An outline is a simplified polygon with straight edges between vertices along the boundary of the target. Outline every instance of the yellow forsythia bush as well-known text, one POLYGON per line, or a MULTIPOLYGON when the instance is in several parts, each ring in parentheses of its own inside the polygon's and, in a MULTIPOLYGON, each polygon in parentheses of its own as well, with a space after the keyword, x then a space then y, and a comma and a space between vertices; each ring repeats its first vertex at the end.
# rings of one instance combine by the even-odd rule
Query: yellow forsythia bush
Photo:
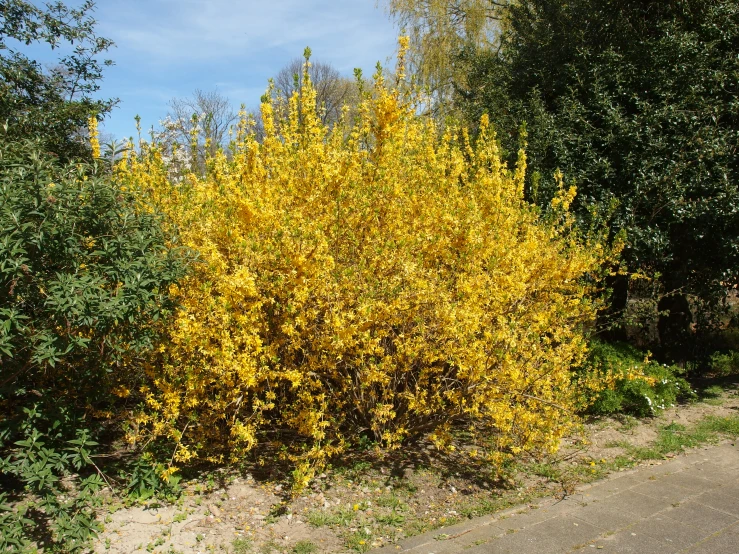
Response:
POLYGON ((206 177, 189 174, 173 181, 156 145, 146 145, 118 168, 123 178, 145 193, 179 228, 184 244, 199 252, 200 264, 174 292, 182 304, 158 360, 148 368, 152 388, 144 390, 148 407, 137 415, 138 432, 169 436, 178 444, 174 459, 183 462, 194 456, 237 457, 261 444, 278 448, 296 464, 296 486, 306 483, 312 468, 347 448, 364 432, 389 449, 427 433, 440 446, 448 445, 451 424, 466 424, 479 447, 477 454, 495 461, 524 450, 553 449, 573 421, 574 396, 569 369, 585 356, 583 326, 593 318, 592 280, 584 279, 600 265, 607 251, 600 243, 586 243, 574 234, 567 208, 575 192, 563 189, 546 220, 523 197, 525 158, 522 152, 515 170, 504 167, 493 133, 484 122, 476 142, 449 128, 441 132, 430 118, 419 116, 413 93, 403 79, 401 66, 394 87, 378 74, 355 114, 328 130, 316 116, 315 93, 307 78, 303 90, 289 101, 289 117, 278 121, 267 94, 261 108, 264 136, 258 141, 246 120, 240 124, 229 151, 208 159, 206 177))

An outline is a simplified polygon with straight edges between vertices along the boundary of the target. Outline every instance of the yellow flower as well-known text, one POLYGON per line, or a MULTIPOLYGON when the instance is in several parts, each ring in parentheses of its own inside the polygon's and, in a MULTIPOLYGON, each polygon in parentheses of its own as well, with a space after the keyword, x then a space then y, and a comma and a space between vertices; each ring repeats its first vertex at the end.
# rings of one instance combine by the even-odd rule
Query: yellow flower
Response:
POLYGON ((100 158, 100 145, 98 137, 99 135, 96 117, 92 116, 88 118, 88 129, 90 145, 92 150, 92 154, 94 158, 100 158))
POLYGON ((484 120, 477 138, 419 115, 419 93, 403 78, 402 59, 397 87, 389 88, 380 72, 351 115, 329 128, 319 118, 314 88, 307 77, 301 92, 281 101, 265 94, 259 138, 245 115, 238 125, 230 152, 207 155, 205 173, 180 172, 165 160, 168 145, 150 144, 130 152, 115 171, 119 182, 165 215, 165 225, 179 229, 181 244, 197 252, 199 261, 185 280, 169 288, 179 305, 149 371, 152 387, 146 391, 146 432, 173 437, 176 431, 188 454, 204 458, 227 451, 234 459, 257 447, 264 437, 293 467, 296 487, 305 486, 319 468, 351 446, 360 434, 378 448, 395 449, 424 429, 438 447, 453 450, 450 418, 469 421, 472 442, 490 445, 472 454, 496 466, 523 452, 555 450, 564 434, 576 424, 571 415, 578 400, 569 369, 583 361, 587 348, 583 332, 600 307, 591 297, 600 265, 613 252, 605 246, 606 234, 583 238, 572 234, 573 217, 567 210, 576 193, 559 179, 554 214, 544 220, 523 194, 527 158, 522 151, 514 169, 503 163, 494 132, 484 120))

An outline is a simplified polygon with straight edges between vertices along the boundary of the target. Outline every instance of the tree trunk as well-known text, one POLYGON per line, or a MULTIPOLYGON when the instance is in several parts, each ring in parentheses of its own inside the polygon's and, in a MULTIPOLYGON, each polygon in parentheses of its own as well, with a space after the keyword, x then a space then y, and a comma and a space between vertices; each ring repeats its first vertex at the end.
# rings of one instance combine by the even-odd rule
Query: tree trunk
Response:
POLYGON ((605 340, 610 342, 623 341, 627 340, 626 328, 624 324, 624 318, 628 302, 629 284, 628 275, 614 275, 606 278, 606 287, 611 290, 611 293, 607 307, 598 314, 597 328, 599 329, 599 336, 605 340))
POLYGON ((684 294, 669 294, 661 298, 658 304, 659 315, 658 326, 661 353, 664 361, 682 364, 689 358, 691 347, 691 325, 693 318, 688 299, 684 294))

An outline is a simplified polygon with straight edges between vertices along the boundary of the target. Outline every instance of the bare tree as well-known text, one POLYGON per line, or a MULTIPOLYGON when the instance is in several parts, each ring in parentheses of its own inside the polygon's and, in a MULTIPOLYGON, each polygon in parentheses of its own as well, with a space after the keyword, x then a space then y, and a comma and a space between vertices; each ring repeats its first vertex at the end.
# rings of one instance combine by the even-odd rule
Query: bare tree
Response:
POLYGON ((162 124, 170 140, 176 142, 181 146, 187 148, 191 147, 196 139, 197 158, 196 163, 200 168, 207 155, 212 156, 227 142, 229 127, 237 120, 237 115, 233 110, 229 99, 214 91, 207 92, 197 89, 191 97, 182 99, 172 99, 169 104, 170 110, 162 124))
MULTIPOLYGON (((317 108, 320 119, 326 125, 330 126, 339 120, 344 105, 355 106, 359 100, 358 87, 353 79, 344 77, 330 64, 319 62, 311 62, 307 73, 316 92, 317 108)), ((285 100, 289 99, 295 92, 300 92, 303 82, 305 60, 296 58, 278 72, 274 79, 275 94, 285 100)))

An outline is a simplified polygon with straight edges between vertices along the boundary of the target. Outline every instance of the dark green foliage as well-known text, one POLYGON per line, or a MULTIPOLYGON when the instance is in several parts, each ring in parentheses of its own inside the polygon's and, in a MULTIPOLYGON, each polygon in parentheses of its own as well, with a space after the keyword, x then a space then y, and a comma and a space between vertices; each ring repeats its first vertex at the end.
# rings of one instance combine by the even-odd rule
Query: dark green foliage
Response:
POLYGON ((665 365, 652 361, 645 361, 645 353, 627 344, 610 344, 598 341, 591 341, 589 357, 584 367, 579 370, 580 374, 599 374, 603 376, 610 372, 614 378, 614 387, 599 392, 591 399, 587 408, 588 413, 599 415, 625 414, 643 417, 655 415, 658 411, 694 396, 689 384, 680 374, 684 372, 678 367, 665 365))
POLYGON ((92 440, 87 429, 76 429, 75 438, 68 440, 64 438, 70 422, 62 413, 60 419, 49 420, 36 406, 23 409, 23 417, 17 426, 0 426, 0 451, 7 455, 4 459, 0 458, 0 479, 6 492, 0 493, 0 552, 19 552, 30 546, 31 541, 51 551, 72 552, 82 550, 100 529, 94 510, 100 503, 99 493, 106 483, 100 473, 89 471, 96 467, 91 457, 92 450, 98 443, 92 440), (17 440, 11 443, 11 436, 17 440))
POLYGON ((102 165, 73 164, 61 166, 32 142, 5 143, 0 148, 0 339, 2 358, 0 392, 12 387, 14 395, 27 394, 53 386, 56 395, 68 392, 76 397, 100 398, 100 393, 114 385, 134 386, 137 382, 129 367, 138 355, 151 349, 157 333, 156 322, 172 309, 167 288, 182 276, 184 267, 179 251, 166 247, 171 239, 163 234, 158 217, 137 204, 135 195, 117 185, 102 165))
POLYGON ((709 371, 713 376, 720 377, 734 376, 739 374, 739 352, 732 350, 725 352, 716 352, 710 357, 709 364, 709 371))
POLYGON ((585 224, 608 214, 612 231, 627 230, 628 246, 623 254, 630 270, 661 276, 664 291, 694 294, 711 304, 725 294, 726 287, 739 283, 739 155, 739 4, 734 0, 613 1, 609 0, 521 0, 510 5, 501 51, 465 52, 472 69, 469 90, 460 91, 460 105, 473 121, 486 111, 498 127, 503 146, 514 154, 520 137, 516 130, 526 121, 529 141, 528 152, 532 172, 527 193, 544 206, 553 195, 551 175, 560 168, 567 182, 575 181, 579 193, 575 208, 585 224))
POLYGON ((1 140, 0 145, 0 460, 1 489, 21 506, 30 506, 22 519, 19 510, 0 513, 3 536, 14 537, 21 531, 42 542, 61 545, 62 552, 71 550, 96 531, 90 510, 96 488, 101 486, 97 473, 71 480, 74 491, 62 494, 61 479, 91 464, 90 451, 96 444, 85 429, 96 429, 96 436, 110 428, 111 420, 95 425, 97 413, 116 414, 122 401, 113 393, 137 389, 144 378, 143 366, 158 337, 162 323, 173 308, 167 289, 185 273, 185 258, 162 231, 159 217, 140 204, 133 193, 123 189, 103 163, 62 165, 35 140, 16 142, 1 140))
POLYGON ((132 462, 120 476, 127 482, 125 488, 127 498, 133 501, 144 501, 155 497, 172 502, 179 497, 182 491, 180 484, 181 477, 177 474, 169 475, 165 480, 162 475, 166 468, 165 464, 156 460, 152 453, 146 452, 132 462))
POLYGON ((95 21, 91 16, 95 2, 87 0, 77 8, 69 8, 62 2, 50 2, 42 8, 33 3, 22 0, 1 0, 0 5, 0 124, 8 123, 7 137, 13 139, 33 137, 40 137, 45 149, 59 156, 65 161, 90 154, 90 147, 84 139, 88 117, 102 118, 115 105, 116 100, 96 100, 91 95, 98 90, 103 68, 113 63, 109 60, 100 61, 98 57, 112 46, 112 41, 95 35, 95 21), (45 42, 52 48, 66 51, 50 69, 24 55, 24 46, 45 42))

